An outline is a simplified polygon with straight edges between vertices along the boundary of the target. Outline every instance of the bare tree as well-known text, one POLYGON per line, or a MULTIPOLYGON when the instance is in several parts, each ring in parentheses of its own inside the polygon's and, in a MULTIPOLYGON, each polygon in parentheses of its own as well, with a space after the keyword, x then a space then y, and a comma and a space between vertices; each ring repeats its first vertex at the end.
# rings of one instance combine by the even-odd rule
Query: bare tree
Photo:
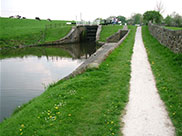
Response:
POLYGON ((164 13, 165 10, 163 5, 161 1, 160 1, 156 3, 156 9, 160 14, 164 13))

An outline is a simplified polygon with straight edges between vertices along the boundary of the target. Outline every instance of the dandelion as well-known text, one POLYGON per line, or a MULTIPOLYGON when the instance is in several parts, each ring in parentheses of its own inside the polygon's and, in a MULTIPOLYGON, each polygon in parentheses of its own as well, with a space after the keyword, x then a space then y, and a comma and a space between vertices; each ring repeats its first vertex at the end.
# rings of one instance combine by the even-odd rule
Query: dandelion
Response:
POLYGON ((50 115, 50 113, 47 114, 50 115))
POLYGON ((111 134, 114 135, 114 133, 111 134))
POLYGON ((19 130, 22 131, 22 129, 19 130))
POLYGON ((55 107, 56 111, 59 107, 57 106, 55 107))
POLYGON ((24 128, 24 124, 21 124, 21 127, 24 128))
POLYGON ((154 64, 154 61, 152 61, 152 64, 154 64))
POLYGON ((20 135, 23 135, 23 132, 21 132, 20 135))
POLYGON ((111 121, 111 125, 112 124, 115 122, 111 121))
POLYGON ((49 117, 52 118, 52 116, 49 117))
POLYGON ((55 113, 58 114, 60 114, 60 112, 55 113))
POLYGON ((69 118, 71 115, 72 114, 68 114, 69 118))

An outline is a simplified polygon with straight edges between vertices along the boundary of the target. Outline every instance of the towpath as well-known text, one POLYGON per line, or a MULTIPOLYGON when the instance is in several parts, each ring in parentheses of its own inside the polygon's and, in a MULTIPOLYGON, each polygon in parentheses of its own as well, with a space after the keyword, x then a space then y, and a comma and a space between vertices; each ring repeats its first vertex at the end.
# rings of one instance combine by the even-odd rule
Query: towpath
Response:
POLYGON ((156 85, 147 56, 145 48, 142 40, 141 31, 141 27, 138 27, 137 30, 135 40, 131 64, 132 73, 131 71, 130 88, 129 101, 127 106, 126 107, 126 113, 123 118, 124 127, 123 127, 122 131, 124 135, 125 136, 174 136, 175 134, 175 130, 169 118, 163 102, 161 100, 157 90, 156 85))

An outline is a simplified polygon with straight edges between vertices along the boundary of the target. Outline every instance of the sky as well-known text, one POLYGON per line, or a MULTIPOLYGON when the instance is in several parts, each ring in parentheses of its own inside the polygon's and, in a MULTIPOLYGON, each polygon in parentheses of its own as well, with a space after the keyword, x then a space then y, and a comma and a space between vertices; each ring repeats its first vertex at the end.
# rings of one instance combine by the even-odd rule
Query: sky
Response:
POLYGON ((121 15, 126 17, 127 18, 131 17, 134 13, 139 13, 143 14, 146 11, 150 10, 154 10, 156 7, 157 3, 161 2, 163 6, 165 11, 162 15, 165 17, 166 15, 171 14, 174 12, 178 13, 178 14, 182 15, 182 0, 63 0, 10 0, 1 0, 0 7, 0 16, 3 17, 7 17, 17 15, 23 16, 28 18, 32 18, 39 17, 43 19, 52 18, 50 19, 57 20, 80 20, 80 18, 87 21, 92 21, 98 17, 102 18, 106 18, 110 16, 116 16, 121 15))

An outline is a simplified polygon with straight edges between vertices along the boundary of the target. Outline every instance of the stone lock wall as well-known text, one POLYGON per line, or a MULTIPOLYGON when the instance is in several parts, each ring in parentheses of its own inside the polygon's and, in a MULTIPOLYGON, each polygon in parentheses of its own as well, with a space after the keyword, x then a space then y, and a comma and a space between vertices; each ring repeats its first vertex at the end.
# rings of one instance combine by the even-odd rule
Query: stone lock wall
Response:
POLYGON ((170 30, 160 26, 149 23, 149 30, 152 36, 153 36, 163 45, 167 47, 173 51, 175 53, 182 53, 182 30, 170 30))
POLYGON ((106 41, 109 43, 113 43, 117 42, 128 33, 128 30, 118 30, 118 32, 114 34, 109 37, 108 37, 106 41))

